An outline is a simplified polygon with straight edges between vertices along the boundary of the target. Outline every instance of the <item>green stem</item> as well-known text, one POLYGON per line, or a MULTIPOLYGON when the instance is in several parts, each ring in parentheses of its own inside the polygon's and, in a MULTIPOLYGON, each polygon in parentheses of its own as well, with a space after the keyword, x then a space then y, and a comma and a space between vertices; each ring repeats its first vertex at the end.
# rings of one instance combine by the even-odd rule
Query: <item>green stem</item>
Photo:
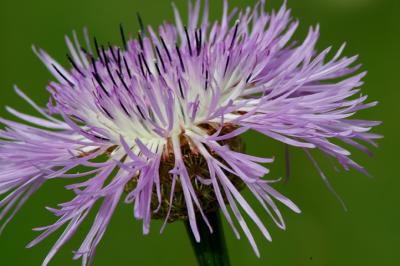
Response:
POLYGON ((188 221, 185 222, 186 228, 190 238, 199 266, 230 266, 225 240, 224 238, 222 225, 218 211, 207 214, 207 218, 213 229, 213 233, 211 234, 208 227, 205 223, 201 217, 197 221, 198 228, 200 235, 201 240, 200 243, 197 243, 194 237, 192 232, 188 221))

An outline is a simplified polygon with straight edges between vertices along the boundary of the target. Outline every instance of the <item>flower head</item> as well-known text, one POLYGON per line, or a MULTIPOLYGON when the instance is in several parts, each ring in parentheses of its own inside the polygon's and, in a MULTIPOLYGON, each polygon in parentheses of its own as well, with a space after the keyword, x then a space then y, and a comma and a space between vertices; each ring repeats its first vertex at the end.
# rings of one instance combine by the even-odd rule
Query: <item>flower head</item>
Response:
POLYGON ((317 27, 310 29, 304 41, 299 44, 290 41, 298 25, 298 21, 292 19, 284 4, 278 12, 266 13, 263 0, 252 9, 229 11, 226 0, 221 21, 210 24, 208 16, 208 1, 201 13, 201 0, 189 7, 189 21, 184 23, 175 7, 176 24, 164 23, 157 31, 149 26, 138 33, 137 39, 127 39, 121 26, 123 46, 101 45, 94 38, 94 46, 90 44, 88 33, 84 31, 85 45, 81 45, 75 32, 72 40, 66 37, 69 54, 70 68, 63 67, 42 50, 33 49, 56 79, 47 86, 51 95, 47 108, 39 107, 16 87, 16 92, 37 110, 42 117, 35 117, 7 108, 10 113, 27 122, 26 124, 0 119, 6 128, 0 132, 0 193, 7 194, 0 203, 0 220, 8 216, 5 225, 27 199, 45 182, 55 178, 69 179, 72 183, 67 188, 75 193, 74 199, 50 210, 59 218, 53 225, 35 229, 44 232, 27 246, 33 246, 63 226, 68 225, 42 264, 46 265, 59 249, 76 231, 96 202, 102 203, 91 229, 73 258, 83 258, 83 265, 90 264, 96 247, 103 235, 118 203, 122 200, 133 206, 135 217, 143 220, 143 233, 148 234, 152 217, 162 219, 166 222, 178 219, 188 219, 196 240, 200 241, 196 219, 199 215, 208 224, 206 213, 218 206, 238 237, 235 218, 257 254, 258 248, 241 213, 247 213, 267 239, 272 239, 263 223, 239 192, 242 187, 248 188, 280 228, 285 229, 285 224, 275 202, 279 201, 296 212, 300 212, 296 205, 272 188, 269 180, 263 177, 269 172, 263 163, 271 163, 273 159, 256 157, 244 153, 243 144, 240 135, 251 129, 288 145, 303 148, 315 163, 308 150, 318 149, 337 160, 346 169, 352 167, 364 172, 362 167, 349 158, 350 152, 336 144, 338 140, 362 150, 369 151, 357 141, 372 143, 378 136, 367 132, 379 122, 350 119, 357 111, 374 106, 376 103, 365 103, 367 96, 357 96, 365 72, 358 73, 359 66, 352 66, 358 57, 341 57, 344 46, 330 59, 326 60, 330 47, 319 54, 315 48, 319 35, 317 27), (77 166, 86 166, 86 172, 75 172, 77 166), (83 182, 73 181, 82 177, 87 179, 83 182))

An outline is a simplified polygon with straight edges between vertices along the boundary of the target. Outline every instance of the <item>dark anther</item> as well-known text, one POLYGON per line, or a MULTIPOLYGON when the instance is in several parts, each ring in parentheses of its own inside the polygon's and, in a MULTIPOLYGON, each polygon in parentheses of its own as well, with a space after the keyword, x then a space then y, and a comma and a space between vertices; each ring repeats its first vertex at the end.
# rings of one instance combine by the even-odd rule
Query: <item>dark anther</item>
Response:
POLYGON ((147 76, 145 74, 145 72, 143 66, 142 59, 139 53, 137 56, 138 58, 139 64, 143 77, 147 76))
POLYGON ((99 84, 101 88, 108 97, 110 96, 109 92, 105 89, 103 82, 98 74, 93 72, 94 73, 92 73, 98 84, 99 84))
POLYGON ((141 109, 137 104, 136 106, 141 116, 145 121, 146 119, 141 109))
POLYGON ((104 64, 103 58, 102 58, 99 47, 96 37, 94 37, 94 42, 97 55, 101 62, 104 64))
POLYGON ((53 63, 52 66, 61 77, 72 87, 74 87, 75 86, 73 82, 72 82, 67 78, 65 76, 53 63))
POLYGON ((110 49, 112 57, 115 63, 116 61, 117 63, 117 59, 114 49, 110 43, 108 43, 109 51, 110 49))
POLYGON ((170 62, 172 62, 172 59, 170 53, 166 44, 163 38, 161 36, 160 39, 165 50, 167 55, 170 62))
POLYGON ((121 68, 122 66, 121 55, 121 51, 118 47, 117 50, 117 62, 119 70, 122 72, 121 68))
POLYGON ((252 77, 252 73, 251 73, 246 80, 246 83, 248 83, 252 77))
POLYGON ((128 117, 132 117, 131 116, 124 105, 120 99, 119 100, 120 105, 125 113, 128 117))
POLYGON ((124 29, 122 23, 120 25, 120 32, 121 36, 124 49, 125 50, 127 50, 127 46, 126 37, 124 31, 124 29))
POLYGON ((118 71, 116 71, 117 75, 118 76, 120 80, 123 85, 123 86, 127 91, 128 92, 130 93, 129 89, 123 78, 122 74, 118 71))
POLYGON ((75 70, 79 72, 78 73, 84 77, 86 77, 83 72, 79 69, 73 60, 68 53, 67 56, 68 60, 73 67, 75 69, 77 69, 75 70))
POLYGON ((85 48, 81 46, 80 49, 82 52, 88 56, 89 54, 85 48))
POLYGON ((202 28, 199 28, 199 41, 200 47, 201 49, 202 41, 202 28))
POLYGON ((91 135, 95 138, 103 141, 110 141, 110 139, 95 135, 91 135))
POLYGON ((117 86, 117 85, 111 72, 109 64, 109 60, 105 52, 104 46, 102 46, 102 53, 104 57, 105 61, 106 68, 109 75, 114 85, 117 86))
POLYGON ((145 36, 145 29, 143 21, 140 15, 141 14, 137 12, 137 18, 139 25, 140 29, 145 36))
POLYGON ((90 58, 94 71, 94 73, 98 74, 96 63, 96 62, 93 56, 90 56, 90 58))
POLYGON ((156 46, 155 49, 156 47, 156 52, 159 58, 162 65, 162 67, 165 73, 166 69, 165 66, 164 61, 160 52, 159 48, 156 46))
POLYGON ((236 22, 234 33, 234 35, 233 35, 230 47, 230 49, 232 49, 237 36, 238 30, 239 22, 236 22))
POLYGON ((188 45, 188 48, 190 56, 192 56, 192 49, 190 39, 187 28, 185 25, 185 32, 188 45))
POLYGON ((178 83, 180 92, 182 98, 185 99, 183 92, 182 84, 181 83, 180 79, 178 79, 178 83))
POLYGON ((114 119, 112 115, 111 117, 111 115, 107 109, 100 104, 101 109, 104 111, 109 118, 114 119))
POLYGON ((144 44, 141 31, 139 31, 138 34, 138 38, 140 46, 143 52, 144 52, 144 44))
POLYGON ((132 78, 130 70, 127 62, 125 57, 123 55, 123 59, 125 66, 126 69, 129 77, 131 79, 132 78))
POLYGON ((224 77, 226 75, 227 69, 229 65, 230 59, 230 55, 228 55, 226 63, 224 73, 224 77))
POLYGON ((122 70, 121 69, 121 63, 120 50, 118 47, 117 50, 118 54, 116 56, 114 49, 111 45, 112 44, 108 43, 109 48, 111 52, 114 62, 118 65, 118 69, 122 70))
POLYGON ((197 56, 199 56, 201 51, 202 41, 202 31, 200 28, 199 30, 195 32, 196 47, 197 51, 197 56))
POLYGON ((152 74, 149 67, 147 63, 147 60, 145 58, 143 52, 141 55, 143 64, 144 64, 150 76, 151 74, 152 76, 152 74))
POLYGON ((163 76, 162 75, 157 62, 154 63, 154 64, 156 68, 157 72, 159 76, 163 76))
POLYGON ((205 89, 206 91, 208 87, 208 83, 209 73, 207 69, 206 71, 205 85, 205 89))

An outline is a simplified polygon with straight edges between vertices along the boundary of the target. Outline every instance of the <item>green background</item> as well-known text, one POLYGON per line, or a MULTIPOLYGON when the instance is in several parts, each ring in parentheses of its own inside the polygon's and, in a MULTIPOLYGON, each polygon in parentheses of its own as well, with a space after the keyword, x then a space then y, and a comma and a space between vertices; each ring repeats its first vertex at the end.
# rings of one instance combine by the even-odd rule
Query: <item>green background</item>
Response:
MULTIPOLYGON (((252 227, 262 255, 261 259, 256 258, 246 239, 236 240, 231 230, 224 224, 232 265, 266 265, 275 266, 314 265, 318 266, 357 265, 398 265, 400 258, 400 222, 398 162, 400 89, 398 85, 399 76, 400 0, 288 0, 294 16, 300 19, 301 25, 298 37, 303 38, 309 25, 321 24, 320 49, 331 45, 338 48, 342 42, 347 42, 346 55, 360 54, 360 61, 369 72, 363 92, 381 103, 376 108, 362 112, 361 116, 374 120, 383 120, 384 124, 374 131, 385 135, 372 159, 356 151, 353 157, 368 169, 374 177, 368 178, 355 171, 336 173, 324 158, 318 158, 336 190, 348 205, 349 211, 345 213, 301 151, 292 151, 293 162, 292 177, 288 182, 278 185, 278 189, 298 204, 304 213, 297 215, 281 206, 289 228, 285 232, 278 230, 256 202, 248 197, 271 231, 273 242, 269 243, 252 227)), ((79 30, 85 26, 103 42, 110 41, 119 43, 118 25, 121 21, 130 32, 136 32, 138 28, 135 15, 138 10, 146 22, 156 26, 164 20, 173 21, 170 1, 107 0, 29 1, 0 0, 0 93, 1 117, 12 118, 2 107, 10 105, 22 111, 33 112, 12 90, 13 84, 17 84, 36 101, 44 105, 47 100, 46 84, 51 77, 29 48, 33 44, 37 44, 64 63, 67 49, 62 37, 75 29, 79 30)), ((101 243, 98 247, 94 265, 100 266, 117 265, 195 265, 194 255, 182 223, 177 222, 168 226, 164 234, 159 235, 160 222, 153 221, 151 235, 142 237, 141 223, 133 219, 131 206, 120 204, 101 243)), ((53 206, 68 199, 72 196, 63 190, 64 181, 53 181, 48 183, 27 203, 0 237, 0 265, 39 265, 58 236, 54 235, 33 249, 24 249, 25 244, 37 235, 31 228, 52 223, 56 219, 45 210, 43 206, 53 206)), ((253 154, 276 157, 270 178, 282 176, 284 172, 283 145, 251 133, 246 136, 248 152, 253 154)), ((80 265, 79 261, 72 261, 72 251, 78 248, 90 226, 88 220, 71 241, 59 252, 50 265, 80 265)), ((221 0, 211 2, 212 17, 217 18, 222 10, 221 0)), ((251 5, 256 1, 230 0, 231 5, 243 7, 251 5)), ((268 0, 269 9, 280 6, 281 0, 268 0)), ((180 10, 186 10, 186 1, 176 0, 180 10)))

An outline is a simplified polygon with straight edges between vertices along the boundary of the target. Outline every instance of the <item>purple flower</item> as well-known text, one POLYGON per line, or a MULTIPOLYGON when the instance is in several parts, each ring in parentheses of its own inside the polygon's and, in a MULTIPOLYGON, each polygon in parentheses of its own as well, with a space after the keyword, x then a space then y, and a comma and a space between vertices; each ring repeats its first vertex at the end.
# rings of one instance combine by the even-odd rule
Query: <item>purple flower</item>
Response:
POLYGON ((360 142, 375 144, 374 139, 381 137, 367 132, 380 122, 350 119, 356 112, 374 106, 376 102, 366 103, 367 96, 358 96, 365 72, 358 73, 359 65, 354 65, 357 57, 341 57, 344 45, 331 59, 327 59, 330 48, 318 53, 315 48, 319 35, 318 26, 310 29, 303 43, 289 42, 298 27, 298 21, 292 19, 285 5, 277 12, 265 13, 264 1, 259 1, 253 9, 228 11, 228 4, 225 0, 222 20, 214 23, 209 22, 207 0, 202 13, 200 0, 189 7, 189 21, 184 23, 175 7, 176 25, 165 23, 156 31, 150 26, 140 32, 137 39, 126 40, 122 26, 123 47, 100 45, 94 38, 94 47, 90 43, 88 32, 84 32, 84 47, 74 31, 72 40, 66 37, 71 69, 64 68, 42 50, 34 48, 35 52, 55 78, 47 87, 51 95, 47 108, 39 107, 16 87, 16 92, 39 113, 41 117, 31 116, 7 107, 10 113, 28 123, 24 124, 4 119, 0 120, 6 129, 0 131, 0 193, 6 195, 0 203, 0 218, 5 226, 29 197, 45 182, 55 178, 70 179, 72 184, 66 187, 75 193, 75 197, 70 201, 48 209, 59 218, 54 224, 34 229, 43 233, 27 246, 33 246, 66 224, 65 229, 42 264, 46 265, 60 248, 76 231, 96 202, 102 202, 90 231, 73 258, 82 258, 83 266, 90 263, 117 205, 122 200, 133 206, 135 218, 143 220, 143 234, 149 233, 152 217, 172 221, 178 219, 188 219, 196 240, 200 241, 196 218, 201 216, 208 225, 206 213, 217 205, 239 238, 234 217, 259 257, 258 249, 242 214, 246 213, 255 223, 267 240, 272 239, 261 220, 239 192, 242 187, 247 187, 279 227, 285 229, 285 224, 275 202, 279 201, 295 212, 300 212, 297 206, 272 188, 270 184, 276 181, 263 178, 269 172, 263 163, 271 163, 273 159, 255 157, 244 153, 239 136, 250 129, 291 146, 299 147, 305 151, 325 179, 324 175, 309 152, 316 149, 334 158, 346 169, 365 170, 350 158, 350 152, 337 143, 345 143, 368 153, 368 149, 360 142), (86 172, 78 172, 77 166, 86 166, 86 172))

